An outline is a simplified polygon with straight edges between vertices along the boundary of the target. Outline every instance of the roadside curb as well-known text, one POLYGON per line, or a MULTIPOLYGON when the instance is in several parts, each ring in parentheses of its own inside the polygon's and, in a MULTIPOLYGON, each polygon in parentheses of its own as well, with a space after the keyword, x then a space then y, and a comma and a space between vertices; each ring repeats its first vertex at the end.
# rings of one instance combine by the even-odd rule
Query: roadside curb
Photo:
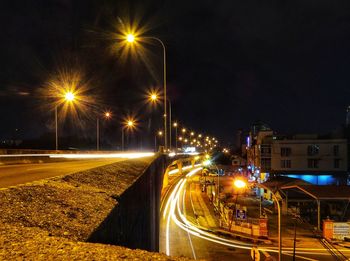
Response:
POLYGON ((254 237, 250 237, 246 235, 242 234, 234 233, 224 230, 220 229, 213 229, 210 231, 220 235, 232 237, 239 240, 244 240, 249 241, 253 243, 262 243, 267 245, 271 245, 273 244, 271 240, 270 239, 266 239, 254 237))

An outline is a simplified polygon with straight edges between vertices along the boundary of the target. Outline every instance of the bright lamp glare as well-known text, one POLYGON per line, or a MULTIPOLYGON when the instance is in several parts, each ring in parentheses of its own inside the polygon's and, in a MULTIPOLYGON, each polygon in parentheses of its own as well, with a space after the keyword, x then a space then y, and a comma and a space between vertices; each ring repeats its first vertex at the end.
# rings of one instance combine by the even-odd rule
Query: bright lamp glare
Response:
POLYGON ((134 42, 135 40, 135 36, 132 34, 128 34, 126 38, 126 40, 130 43, 134 42))
POLYGON ((73 101, 75 97, 75 95, 71 92, 67 92, 65 95, 65 99, 68 101, 73 101))
POLYGON ((234 181, 234 186, 237 188, 243 188, 247 186, 246 182, 245 182, 242 180, 237 179, 237 180, 234 181))
POLYGON ((206 166, 211 165, 211 161, 209 160, 207 160, 203 162, 203 165, 206 166))

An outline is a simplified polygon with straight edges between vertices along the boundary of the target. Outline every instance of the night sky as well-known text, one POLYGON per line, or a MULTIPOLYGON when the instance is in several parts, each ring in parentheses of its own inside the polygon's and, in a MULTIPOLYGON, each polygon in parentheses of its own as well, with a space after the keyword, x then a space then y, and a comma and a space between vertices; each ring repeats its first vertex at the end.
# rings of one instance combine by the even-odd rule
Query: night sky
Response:
MULTIPOLYGON (((151 87, 162 86, 162 49, 155 44, 147 44, 147 65, 135 57, 123 59, 109 48, 112 41, 113 30, 120 29, 119 17, 125 24, 138 22, 145 27, 144 35, 157 36, 167 45, 168 88, 173 107, 174 118, 188 127, 214 135, 228 142, 233 142, 235 131, 240 128, 247 129, 256 120, 266 121, 278 133, 305 132, 327 132, 343 124, 350 94, 350 2, 329 0, 273 1, 250 0, 244 1, 173 1, 43 0, 30 1, 23 0, 1 1, 0 15, 1 23, 0 61, 0 138, 10 138, 16 128, 20 130, 19 137, 34 137, 53 130, 53 113, 50 101, 40 96, 40 89, 59 66, 75 65, 83 70, 91 87, 90 92, 101 107, 111 108, 118 117, 113 120, 116 127, 122 115, 134 114, 144 123, 154 112, 145 103, 143 95, 151 87)), ((85 121, 76 131, 93 133, 94 122, 88 114, 79 120, 85 121)))

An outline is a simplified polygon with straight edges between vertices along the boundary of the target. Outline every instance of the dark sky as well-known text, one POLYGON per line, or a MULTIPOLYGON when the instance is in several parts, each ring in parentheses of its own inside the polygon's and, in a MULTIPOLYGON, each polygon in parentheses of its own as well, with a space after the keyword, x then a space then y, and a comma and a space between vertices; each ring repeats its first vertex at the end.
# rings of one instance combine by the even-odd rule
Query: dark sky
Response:
POLYGON ((344 123, 346 108, 349 104, 350 34, 350 1, 319 0, 267 1, 256 0, 238 1, 181 1, 55 0, 14 0, 1 2, 0 12, 1 26, 0 61, 0 137, 10 137, 15 129, 19 127, 23 136, 37 136, 52 129, 53 113, 41 104, 46 103, 38 94, 39 88, 63 61, 72 60, 85 70, 94 92, 102 106, 113 108, 119 116, 133 111, 144 121, 150 110, 146 108, 142 96, 146 89, 161 83, 162 72, 161 49, 155 45, 148 45, 148 67, 132 58, 124 61, 108 52, 108 34, 118 27, 117 17, 122 18, 124 23, 137 20, 148 27, 144 35, 153 35, 162 39, 167 46, 168 86, 175 118, 193 129, 215 135, 227 141, 233 141, 236 128, 248 129, 255 120, 262 120, 270 124, 273 129, 281 133, 300 132, 327 132, 344 123))

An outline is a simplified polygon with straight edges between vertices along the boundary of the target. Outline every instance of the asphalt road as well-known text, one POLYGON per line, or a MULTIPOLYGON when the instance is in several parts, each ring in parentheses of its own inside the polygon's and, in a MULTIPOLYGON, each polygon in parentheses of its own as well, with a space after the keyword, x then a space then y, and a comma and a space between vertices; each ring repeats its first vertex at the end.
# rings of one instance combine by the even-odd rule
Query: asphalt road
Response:
MULTIPOLYGON (((250 250, 233 247, 211 241, 211 237, 202 236, 198 236, 180 226, 178 222, 183 223, 181 220, 182 211, 190 212, 192 207, 189 200, 190 194, 185 192, 185 188, 189 186, 188 182, 184 187, 178 189, 177 197, 173 198, 170 192, 164 202, 177 202, 173 206, 175 209, 165 203, 161 209, 160 226, 160 251, 171 256, 183 256, 194 259, 217 260, 251 260, 250 255, 250 250)), ((172 190, 172 191, 176 190, 175 185, 172 190)), ((177 184, 182 182, 180 180, 177 184)))
POLYGON ((114 158, 110 159, 106 158, 107 159, 72 160, 61 162, 46 163, 30 164, 24 164, 8 165, 0 166, 0 188, 5 188, 7 187, 34 181, 51 177, 69 174, 105 165, 113 163, 120 161, 127 160, 124 158, 114 158))
MULTIPOLYGON (((235 240, 218 239, 213 233, 197 230, 193 225, 195 222, 193 207, 189 198, 192 190, 190 186, 191 178, 185 182, 185 176, 181 179, 173 179, 174 184, 164 200, 163 206, 161 210, 160 225, 160 251, 171 256, 183 256, 194 259, 217 260, 252 260, 250 253, 250 247, 246 243, 235 240)), ((296 260, 320 261, 343 260, 334 258, 320 245, 315 249, 297 248, 296 260)), ((292 251, 285 248, 282 256, 282 260, 293 260, 292 251)), ((278 260, 277 247, 266 247, 265 249, 273 248, 275 252, 268 251, 272 260, 278 260)), ((264 254, 260 251, 261 260, 266 260, 264 254)), ((349 251, 343 254, 349 255, 349 251)))

